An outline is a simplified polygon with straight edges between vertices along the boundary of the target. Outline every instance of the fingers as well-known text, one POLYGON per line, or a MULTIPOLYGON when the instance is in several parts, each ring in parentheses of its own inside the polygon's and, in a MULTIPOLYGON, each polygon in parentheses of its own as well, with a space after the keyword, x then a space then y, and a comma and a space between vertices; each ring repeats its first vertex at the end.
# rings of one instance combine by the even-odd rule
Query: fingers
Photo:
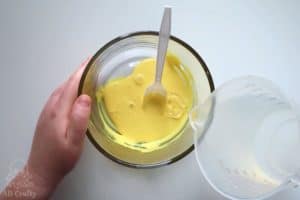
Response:
POLYGON ((65 82, 59 86, 59 87, 54 90, 48 99, 45 105, 44 110, 51 111, 55 110, 56 105, 60 98, 64 90, 64 88, 66 84, 66 82, 65 82))
POLYGON ((90 58, 89 58, 83 62, 73 75, 72 74, 65 86, 62 94, 59 99, 58 105, 60 112, 63 116, 68 116, 71 110, 73 104, 77 96, 77 91, 79 84, 80 79, 83 72, 87 63, 89 62, 90 58))
POLYGON ((81 95, 81 96, 77 98, 73 105, 71 110, 70 117, 69 125, 67 131, 67 138, 72 144, 77 146, 82 144, 84 140, 85 132, 86 132, 88 123, 89 117, 91 110, 91 100, 89 96, 87 95, 81 95))

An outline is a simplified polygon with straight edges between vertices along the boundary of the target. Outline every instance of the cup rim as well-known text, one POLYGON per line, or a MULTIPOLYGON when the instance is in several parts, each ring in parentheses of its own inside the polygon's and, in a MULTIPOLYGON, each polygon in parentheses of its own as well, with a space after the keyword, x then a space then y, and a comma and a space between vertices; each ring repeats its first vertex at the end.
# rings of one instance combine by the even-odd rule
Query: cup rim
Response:
MULTIPOLYGON (((180 160, 186 156, 194 150, 194 144, 191 144, 191 147, 190 147, 180 154, 166 161, 162 161, 157 163, 151 164, 136 164, 127 162, 115 157, 104 150, 97 142, 87 128, 86 134, 89 140, 98 151, 111 160, 124 166, 134 168, 154 168, 172 164, 180 160)), ((80 80, 77 95, 81 96, 83 87, 86 76, 91 67, 91 63, 93 63, 98 57, 102 53, 108 48, 112 45, 118 42, 131 37, 138 36, 158 36, 160 32, 154 31, 135 31, 137 32, 132 32, 118 36, 108 42, 104 45, 93 55, 88 63, 85 68, 80 80)), ((210 72, 206 64, 202 58, 192 47, 182 40, 172 35, 171 34, 170 39, 178 43, 188 50, 198 61, 203 69, 208 80, 210 89, 211 94, 215 89, 214 83, 210 72)))

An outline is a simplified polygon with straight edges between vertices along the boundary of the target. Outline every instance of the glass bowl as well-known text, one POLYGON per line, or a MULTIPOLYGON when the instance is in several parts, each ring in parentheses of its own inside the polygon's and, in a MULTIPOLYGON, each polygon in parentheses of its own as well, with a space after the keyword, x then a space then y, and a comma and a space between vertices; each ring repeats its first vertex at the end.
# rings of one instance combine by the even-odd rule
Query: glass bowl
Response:
MULTIPOLYGON (((103 103, 97 101, 96 94, 97 90, 103 86, 107 81, 129 75, 139 61, 148 58, 155 58, 158 39, 158 32, 149 31, 143 32, 135 32, 115 38, 102 47, 92 58, 88 64, 81 78, 79 87, 78 94, 88 94, 92 99, 92 109, 87 132, 88 138, 99 151, 112 160, 119 163, 130 167, 143 168, 156 167, 172 163, 182 158, 194 149, 193 144, 193 131, 188 120, 180 131, 172 137, 165 140, 156 141, 150 145, 155 145, 155 150, 147 151, 147 145, 138 143, 125 145, 118 142, 118 138, 121 137, 116 128, 110 120, 103 103)), ((190 72, 193 86, 193 105, 197 105, 205 100, 214 89, 213 81, 209 71, 203 60, 193 48, 178 38, 171 36, 168 48, 168 52, 177 57, 180 61, 182 67, 190 72)))

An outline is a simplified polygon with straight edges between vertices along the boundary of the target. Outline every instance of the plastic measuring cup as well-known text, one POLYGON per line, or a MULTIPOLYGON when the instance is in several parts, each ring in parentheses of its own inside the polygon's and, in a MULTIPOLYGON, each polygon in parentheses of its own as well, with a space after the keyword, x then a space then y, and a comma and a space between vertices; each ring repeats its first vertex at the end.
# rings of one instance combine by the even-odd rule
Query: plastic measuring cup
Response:
POLYGON ((219 88, 202 104, 195 107, 190 114, 190 121, 195 133, 194 140, 196 151, 196 157, 201 170, 204 176, 214 189, 226 197, 232 199, 263 199, 289 186, 294 186, 300 184, 300 130, 299 117, 295 108, 272 82, 258 77, 248 76, 235 79, 224 84, 219 88))

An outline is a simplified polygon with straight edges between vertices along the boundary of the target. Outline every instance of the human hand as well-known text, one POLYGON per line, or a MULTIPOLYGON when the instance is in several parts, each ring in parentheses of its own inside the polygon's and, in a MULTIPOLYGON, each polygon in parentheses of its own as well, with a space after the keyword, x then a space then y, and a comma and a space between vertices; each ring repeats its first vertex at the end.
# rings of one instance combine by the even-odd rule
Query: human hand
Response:
POLYGON ((85 134, 87 127, 91 106, 91 101, 90 97, 86 95, 82 95, 77 98, 77 91, 81 75, 89 59, 88 59, 78 69, 69 79, 69 80, 56 89, 49 98, 44 108, 41 113, 37 124, 30 155, 26 166, 30 173, 34 174, 42 185, 53 189, 64 176, 74 167, 80 156, 83 148, 85 134))
MULTIPOLYGON (((74 167, 80 156, 83 148, 85 134, 87 127, 91 106, 91 101, 90 97, 86 95, 82 95, 77 98, 77 91, 80 78, 88 60, 86 60, 70 78, 53 92, 49 98, 42 111, 38 120, 29 158, 25 167, 11 183, 8 188, 11 186, 10 190, 14 190, 14 185, 22 186, 22 183, 29 180, 23 180, 24 178, 29 178, 32 183, 31 188, 17 188, 23 190, 33 190, 36 195, 36 199, 47 199, 54 190, 57 185, 68 172, 74 167)), ((4 195, 0 195, 1 200, 4 195)))

